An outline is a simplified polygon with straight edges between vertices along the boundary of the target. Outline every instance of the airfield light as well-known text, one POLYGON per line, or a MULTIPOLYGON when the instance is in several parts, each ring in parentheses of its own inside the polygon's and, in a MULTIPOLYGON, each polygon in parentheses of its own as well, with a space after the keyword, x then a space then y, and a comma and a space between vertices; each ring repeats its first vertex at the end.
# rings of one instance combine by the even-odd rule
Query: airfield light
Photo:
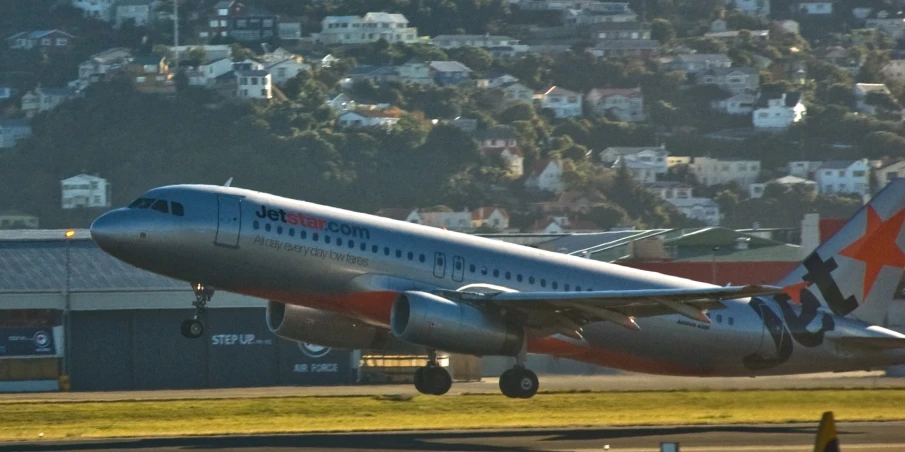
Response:
POLYGON ((70 229, 65 232, 65 236, 67 239, 71 238, 75 236, 75 230, 71 229, 70 229))

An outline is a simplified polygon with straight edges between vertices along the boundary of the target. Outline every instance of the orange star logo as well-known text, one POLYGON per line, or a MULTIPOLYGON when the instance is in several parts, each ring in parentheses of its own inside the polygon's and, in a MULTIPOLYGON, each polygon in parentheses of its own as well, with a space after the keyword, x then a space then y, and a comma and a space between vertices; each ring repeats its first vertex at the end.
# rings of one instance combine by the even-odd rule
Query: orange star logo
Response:
POLYGON ((803 281, 798 283, 783 287, 782 290, 791 300, 798 304, 802 303, 801 302, 801 291, 812 283, 809 281, 803 281))
POLYGON ((872 206, 867 206, 867 222, 864 235, 844 249, 839 254, 865 263, 864 290, 862 302, 866 299, 884 266, 891 266, 900 268, 905 267, 905 254, 896 242, 905 219, 905 209, 883 221, 872 206))

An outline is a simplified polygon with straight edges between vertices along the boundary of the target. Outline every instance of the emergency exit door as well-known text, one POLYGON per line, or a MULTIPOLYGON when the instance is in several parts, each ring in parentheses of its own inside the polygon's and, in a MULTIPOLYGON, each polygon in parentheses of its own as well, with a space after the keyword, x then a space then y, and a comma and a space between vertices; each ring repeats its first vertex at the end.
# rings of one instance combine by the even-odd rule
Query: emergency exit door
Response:
POLYGON ((228 247, 238 248, 241 225, 241 199, 236 197, 225 195, 218 195, 218 226, 215 240, 215 244, 228 247))

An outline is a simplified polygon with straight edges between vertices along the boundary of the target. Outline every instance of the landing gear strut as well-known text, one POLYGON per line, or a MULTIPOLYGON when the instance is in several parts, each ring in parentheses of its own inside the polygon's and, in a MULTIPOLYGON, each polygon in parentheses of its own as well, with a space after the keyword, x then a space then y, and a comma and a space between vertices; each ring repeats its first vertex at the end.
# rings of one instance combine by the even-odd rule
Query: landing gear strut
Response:
POLYGON ((429 358, 427 366, 418 368, 414 375, 414 383, 417 390, 422 394, 435 395, 442 395, 448 392, 452 384, 452 380, 448 371, 439 365, 435 350, 429 348, 428 353, 429 358))
POLYGON ((499 383, 500 388, 503 394, 510 398, 531 398, 537 393, 539 386, 538 378, 534 372, 526 368, 524 364, 527 357, 527 344, 525 342, 516 358, 516 363, 514 367, 506 371, 500 376, 499 383))
POLYGON ((214 288, 200 283, 196 283, 192 285, 195 297, 195 299, 192 304, 195 310, 193 317, 182 322, 181 328, 181 332, 184 337, 192 339, 198 338, 203 334, 204 328, 202 318, 206 305, 211 299, 214 293, 214 288))

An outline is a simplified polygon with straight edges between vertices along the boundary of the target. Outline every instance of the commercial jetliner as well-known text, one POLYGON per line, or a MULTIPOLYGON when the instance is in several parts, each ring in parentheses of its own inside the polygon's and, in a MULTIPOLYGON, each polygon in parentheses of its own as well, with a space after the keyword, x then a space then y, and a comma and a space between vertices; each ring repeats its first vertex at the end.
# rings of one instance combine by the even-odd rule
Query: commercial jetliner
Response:
POLYGON ((500 390, 510 398, 529 398, 538 391, 538 377, 524 366, 526 353, 544 353, 637 372, 697 376, 749 376, 859 370, 905 363, 905 335, 880 327, 905 266, 902 229, 905 218, 905 178, 893 181, 841 229, 776 286, 716 286, 700 282, 344 210, 228 186, 178 185, 152 189, 128 206, 104 214, 91 225, 91 236, 104 251, 132 265, 190 283, 195 291, 195 316, 182 324, 182 334, 193 339, 203 335, 202 317, 215 289, 268 299, 266 322, 271 331, 283 338, 337 348, 380 348, 389 335, 429 349, 429 364, 415 372, 415 387, 424 394, 444 395, 452 386, 449 373, 437 364, 435 350, 477 355, 515 356, 517 363, 500 377, 500 390))

